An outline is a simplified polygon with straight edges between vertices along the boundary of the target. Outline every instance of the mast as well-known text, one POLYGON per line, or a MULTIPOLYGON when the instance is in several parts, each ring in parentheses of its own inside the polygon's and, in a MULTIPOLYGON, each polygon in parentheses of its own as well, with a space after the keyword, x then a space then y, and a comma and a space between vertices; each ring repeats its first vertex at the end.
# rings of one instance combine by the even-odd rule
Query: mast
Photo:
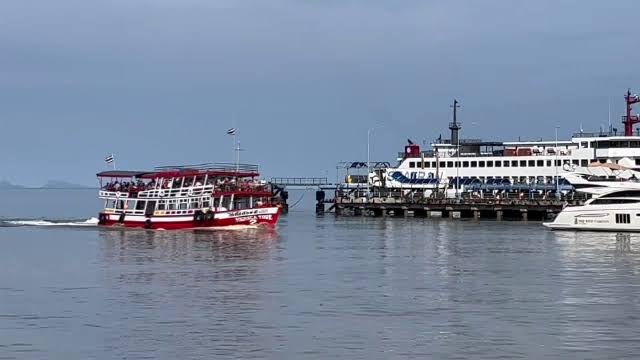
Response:
POLYGON ((632 115, 632 106, 640 101, 639 96, 635 94, 632 96, 629 88, 624 97, 626 104, 626 116, 623 116, 623 122, 625 130, 625 136, 633 136, 633 128, 634 124, 640 123, 640 117, 637 115, 632 115))
POLYGON ((454 102, 452 106, 453 110, 453 121, 449 124, 449 128, 451 131, 451 144, 453 145, 458 144, 459 138, 458 140, 459 131, 461 128, 461 124, 457 122, 457 110, 460 106, 457 100, 458 99, 454 99, 454 102))

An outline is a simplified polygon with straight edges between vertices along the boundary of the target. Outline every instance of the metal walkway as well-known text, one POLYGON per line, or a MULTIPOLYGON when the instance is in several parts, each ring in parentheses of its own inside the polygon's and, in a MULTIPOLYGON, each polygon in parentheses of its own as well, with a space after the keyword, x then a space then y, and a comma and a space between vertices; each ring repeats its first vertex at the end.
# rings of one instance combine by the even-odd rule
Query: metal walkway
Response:
POLYGON ((275 177, 270 180, 271 184, 281 187, 316 187, 323 186, 332 185, 326 177, 275 177))

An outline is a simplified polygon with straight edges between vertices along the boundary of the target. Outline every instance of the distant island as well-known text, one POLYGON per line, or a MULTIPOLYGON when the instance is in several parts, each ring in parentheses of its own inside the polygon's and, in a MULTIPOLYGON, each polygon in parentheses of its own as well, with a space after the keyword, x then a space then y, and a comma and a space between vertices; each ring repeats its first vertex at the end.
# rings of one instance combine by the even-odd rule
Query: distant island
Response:
POLYGON ((48 180, 44 185, 37 187, 30 187, 12 183, 6 180, 0 180, 0 190, 30 189, 90 189, 95 187, 84 185, 76 184, 68 182, 55 180, 48 180))

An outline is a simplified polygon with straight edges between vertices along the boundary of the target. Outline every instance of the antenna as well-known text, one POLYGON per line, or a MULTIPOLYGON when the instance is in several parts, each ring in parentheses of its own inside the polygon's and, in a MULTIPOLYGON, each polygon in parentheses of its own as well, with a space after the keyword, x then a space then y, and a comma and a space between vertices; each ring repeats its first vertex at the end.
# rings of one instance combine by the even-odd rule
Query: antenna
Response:
POLYGON ((612 128, 611 121, 611 97, 609 96, 607 96, 608 100, 608 122, 609 132, 611 132, 611 126, 612 128))

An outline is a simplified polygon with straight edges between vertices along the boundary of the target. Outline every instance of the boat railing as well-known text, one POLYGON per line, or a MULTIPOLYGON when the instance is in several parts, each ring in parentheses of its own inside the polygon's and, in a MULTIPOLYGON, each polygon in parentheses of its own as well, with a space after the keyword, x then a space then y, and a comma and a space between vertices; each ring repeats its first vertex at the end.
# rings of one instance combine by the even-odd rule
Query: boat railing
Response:
POLYGON ((163 166, 155 167, 155 171, 196 170, 204 173, 207 172, 219 172, 232 174, 235 173, 258 173, 259 169, 258 165, 251 164, 219 163, 201 163, 203 164, 180 165, 163 166))
POLYGON ((199 196, 209 194, 213 191, 214 185, 210 184, 206 185, 172 188, 161 188, 142 191, 136 194, 138 198, 152 198, 175 197, 186 197, 199 196))

